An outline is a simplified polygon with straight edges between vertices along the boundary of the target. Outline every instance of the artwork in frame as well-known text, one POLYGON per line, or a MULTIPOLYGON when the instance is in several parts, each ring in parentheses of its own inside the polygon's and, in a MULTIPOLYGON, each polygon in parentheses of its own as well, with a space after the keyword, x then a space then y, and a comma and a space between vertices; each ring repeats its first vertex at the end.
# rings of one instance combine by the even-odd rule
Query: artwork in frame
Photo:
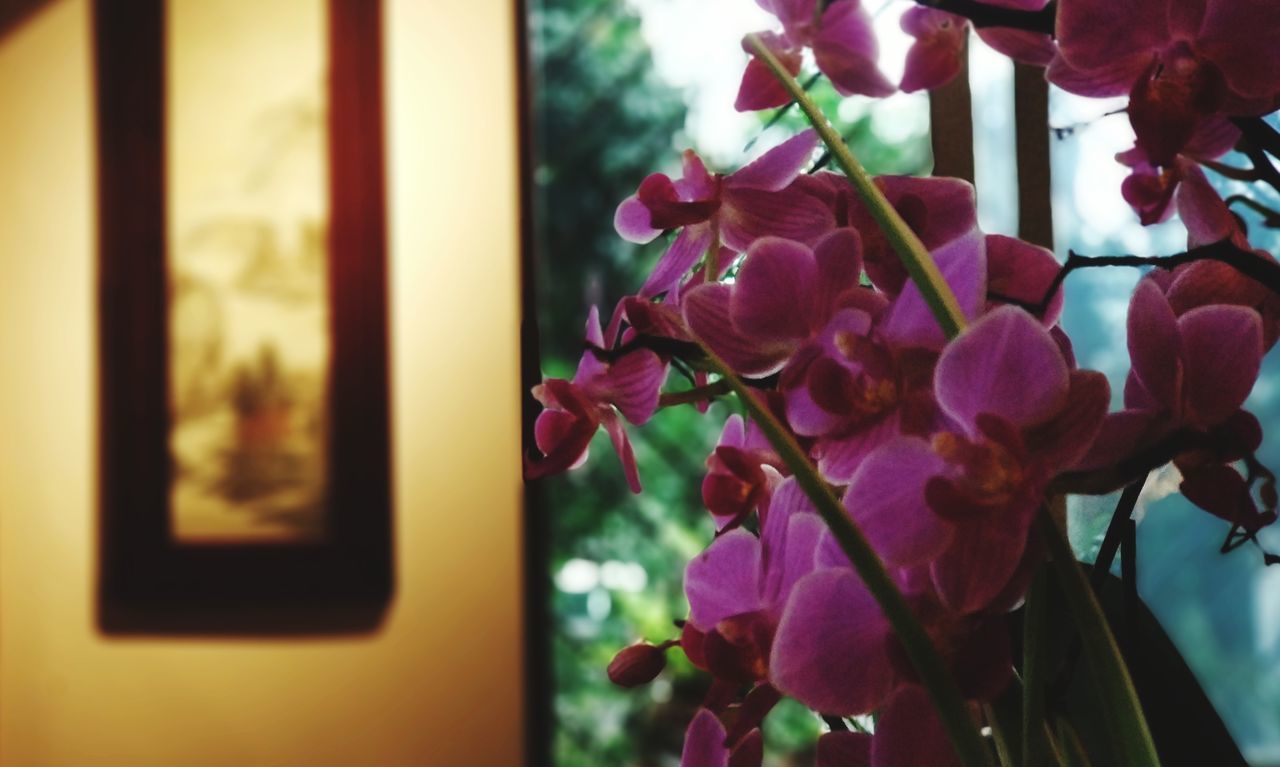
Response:
POLYGON ((265 4, 234 0, 98 0, 94 7, 98 158, 100 377, 100 625, 106 630, 288 631, 361 628, 375 624, 389 599, 393 582, 388 406, 385 200, 379 3, 366 0, 290 0, 265 4))

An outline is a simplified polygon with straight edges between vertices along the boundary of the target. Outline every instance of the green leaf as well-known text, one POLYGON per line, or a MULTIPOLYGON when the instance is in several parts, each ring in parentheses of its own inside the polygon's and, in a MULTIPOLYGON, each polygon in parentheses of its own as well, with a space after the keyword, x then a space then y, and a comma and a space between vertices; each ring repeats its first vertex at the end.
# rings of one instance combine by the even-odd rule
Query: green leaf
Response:
POLYGON ((1160 763, 1152 736, 1131 677, 1105 616, 1062 531, 1046 513, 1041 518, 1040 527, 1048 544, 1060 588, 1081 638, 1096 699, 1112 751, 1119 758, 1116 763, 1131 767, 1157 767, 1160 763))

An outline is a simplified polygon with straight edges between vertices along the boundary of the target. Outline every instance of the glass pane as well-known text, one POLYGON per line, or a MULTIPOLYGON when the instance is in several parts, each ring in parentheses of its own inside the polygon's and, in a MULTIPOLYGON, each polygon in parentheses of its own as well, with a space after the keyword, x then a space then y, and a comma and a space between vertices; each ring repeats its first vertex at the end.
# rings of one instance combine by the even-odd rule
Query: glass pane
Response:
POLYGON ((170 398, 174 476, 171 492, 171 532, 178 542, 300 542, 323 536, 329 347, 326 252, 325 4, 317 0, 174 0, 167 5, 168 246, 170 291, 170 398))

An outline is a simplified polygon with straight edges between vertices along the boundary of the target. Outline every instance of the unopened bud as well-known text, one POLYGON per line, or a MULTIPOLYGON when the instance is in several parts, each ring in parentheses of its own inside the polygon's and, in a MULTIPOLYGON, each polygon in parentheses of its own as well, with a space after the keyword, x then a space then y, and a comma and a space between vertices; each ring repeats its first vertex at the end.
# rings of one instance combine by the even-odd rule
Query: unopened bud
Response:
POLYGON ((659 646, 641 642, 622 649, 609 664, 607 671, 610 680, 618 686, 629 688, 649 683, 666 667, 666 646, 659 646))

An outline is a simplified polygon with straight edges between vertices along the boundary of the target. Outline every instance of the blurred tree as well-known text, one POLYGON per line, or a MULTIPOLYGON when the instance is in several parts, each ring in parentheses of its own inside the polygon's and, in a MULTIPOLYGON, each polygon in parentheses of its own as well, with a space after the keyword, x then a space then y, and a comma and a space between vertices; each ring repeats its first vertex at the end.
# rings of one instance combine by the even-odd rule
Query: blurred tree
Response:
POLYGON ((635 247, 618 239, 612 227, 614 209, 651 170, 673 159, 672 135, 683 126, 686 111, 679 92, 660 82, 653 71, 652 58, 640 31, 640 23, 623 0, 532 0, 530 11, 534 153, 534 244, 539 296, 538 318, 545 365, 572 363, 580 353, 583 325, 589 305, 600 304, 602 313, 612 310, 612 302, 639 285, 644 269, 635 247))

